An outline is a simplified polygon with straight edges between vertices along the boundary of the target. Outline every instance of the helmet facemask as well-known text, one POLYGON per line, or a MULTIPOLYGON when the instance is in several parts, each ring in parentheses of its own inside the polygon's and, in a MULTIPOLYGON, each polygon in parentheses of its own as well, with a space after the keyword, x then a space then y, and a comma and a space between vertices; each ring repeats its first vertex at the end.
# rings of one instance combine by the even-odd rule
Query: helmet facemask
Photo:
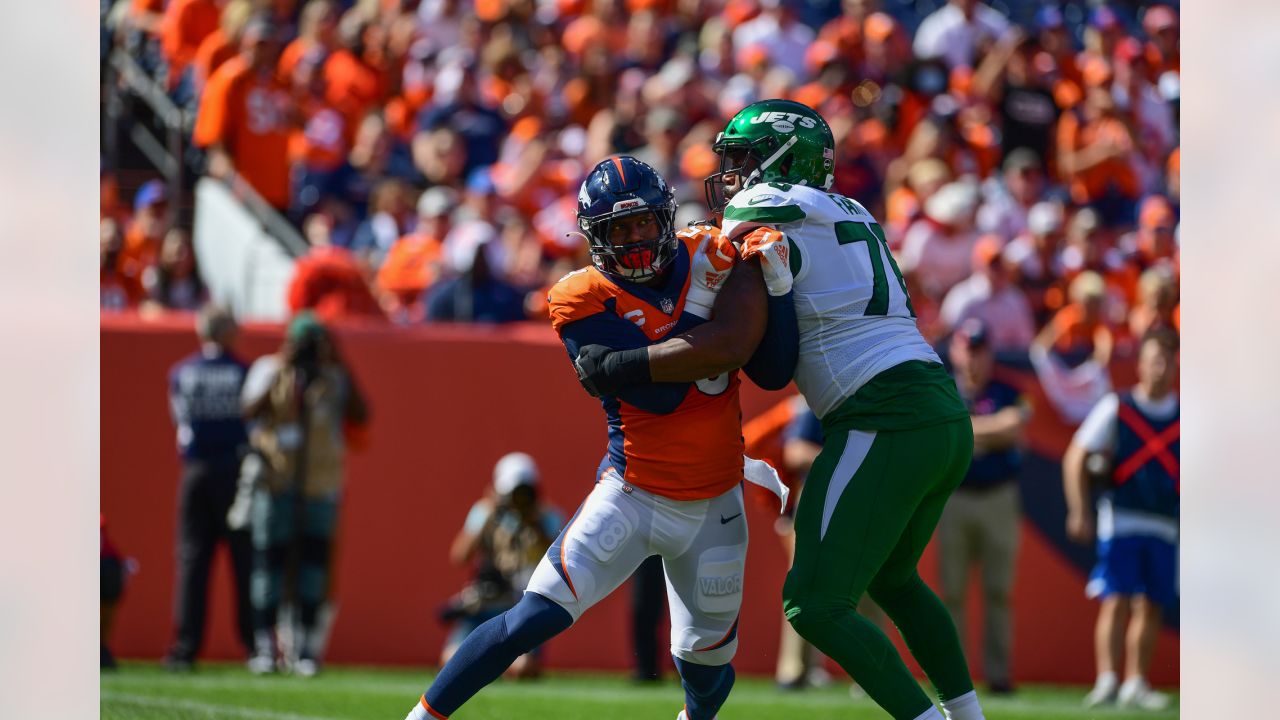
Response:
POLYGON ((775 137, 764 136, 750 142, 739 140, 725 140, 722 135, 712 147, 720 159, 720 171, 704 179, 704 189, 709 207, 716 213, 722 212, 733 195, 761 181, 766 170, 773 169, 775 174, 787 174, 791 158, 788 152, 796 140, 795 135, 780 147, 775 137))
POLYGON ((619 207, 612 212, 591 218, 579 218, 579 225, 586 236, 593 262, 600 271, 630 282, 644 282, 659 276, 676 256, 678 241, 675 234, 674 221, 676 207, 673 200, 657 206, 640 205, 640 199, 617 202, 619 207))

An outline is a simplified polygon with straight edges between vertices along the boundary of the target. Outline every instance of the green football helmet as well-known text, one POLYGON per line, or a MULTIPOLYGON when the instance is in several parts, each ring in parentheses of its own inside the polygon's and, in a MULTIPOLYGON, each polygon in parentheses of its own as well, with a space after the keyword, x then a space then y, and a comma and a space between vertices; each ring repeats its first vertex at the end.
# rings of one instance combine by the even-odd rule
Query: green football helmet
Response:
POLYGON ((739 111, 716 138, 713 148, 720 157, 720 170, 704 180, 707 202, 713 212, 721 212, 731 196, 726 190, 725 176, 737 176, 735 192, 759 182, 780 182, 829 190, 834 181, 835 142, 829 126, 815 110, 801 103, 779 99, 770 99, 756 102, 739 111))

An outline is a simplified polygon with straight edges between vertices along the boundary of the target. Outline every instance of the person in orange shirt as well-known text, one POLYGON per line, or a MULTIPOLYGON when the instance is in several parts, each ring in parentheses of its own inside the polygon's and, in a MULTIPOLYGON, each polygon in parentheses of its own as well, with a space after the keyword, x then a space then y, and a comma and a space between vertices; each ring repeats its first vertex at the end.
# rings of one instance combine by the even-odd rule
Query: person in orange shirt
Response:
POLYGON ((1106 291, 1103 278, 1094 271, 1084 271, 1071 282, 1069 293, 1071 302, 1056 314, 1035 339, 1034 344, 1052 350, 1067 366, 1076 366, 1091 358, 1102 367, 1106 367, 1109 362, 1113 345, 1113 334, 1105 321, 1104 310, 1106 291))
POLYGON ((1069 184, 1073 202, 1093 206, 1103 215, 1104 223, 1108 225, 1122 224, 1130 215, 1140 192, 1139 180, 1134 163, 1137 150, 1131 129, 1117 109, 1110 91, 1111 71, 1107 62, 1094 59, 1085 69, 1087 89, 1082 107, 1078 110, 1064 113, 1059 121, 1057 143, 1057 166, 1060 174, 1069 184))
POLYGON ((379 68, 369 62, 373 44, 380 32, 380 28, 355 8, 344 15, 338 26, 339 46, 329 56, 324 69, 328 100, 345 114, 352 135, 363 116, 377 104, 384 100, 388 83, 379 68))
POLYGON ((299 35, 285 46, 279 61, 279 73, 282 78, 293 78, 296 66, 303 58, 317 51, 326 55, 336 47, 336 32, 338 25, 338 10, 332 0, 310 0, 303 8, 299 24, 299 35))
POLYGON ((201 41, 192 60, 192 74, 193 92, 198 97, 202 92, 209 78, 224 62, 237 54, 243 30, 252 15, 253 6, 249 0, 229 0, 222 11, 217 28, 201 41))
POLYGON ((217 0, 171 0, 165 10, 160 25, 161 47, 163 55, 169 64, 167 86, 172 92, 183 79, 203 40, 218 28, 221 13, 217 0))
POLYGON ((290 205, 290 216, 295 219, 305 217, 320 204, 326 195, 334 194, 349 171, 346 160, 349 148, 346 116, 327 99, 323 70, 326 55, 322 49, 315 48, 297 61, 289 78, 302 121, 301 126, 294 129, 289 140, 289 160, 293 168, 293 192, 290 205))
POLYGON ((145 294, 144 290, 138 278, 125 276, 119 272, 119 259, 123 244, 123 240, 118 222, 113 218, 105 217, 100 220, 100 307, 102 311, 116 312, 136 307, 145 294))
POLYGON ((231 181, 239 176, 272 206, 280 211, 288 207, 290 192, 290 171, 288 159, 289 134, 295 122, 296 108, 286 88, 276 75, 279 46, 273 25, 255 18, 245 27, 239 55, 227 61, 210 79, 203 96, 193 135, 193 143, 209 152, 209 175, 231 181))
POLYGON ((406 323, 421 322, 425 317, 424 292, 438 277, 443 241, 451 226, 450 212, 458 203, 457 193, 450 188, 437 186, 427 190, 419 198, 417 206, 418 222, 413 233, 403 236, 391 247, 375 279, 375 288, 384 311, 396 321, 406 323))

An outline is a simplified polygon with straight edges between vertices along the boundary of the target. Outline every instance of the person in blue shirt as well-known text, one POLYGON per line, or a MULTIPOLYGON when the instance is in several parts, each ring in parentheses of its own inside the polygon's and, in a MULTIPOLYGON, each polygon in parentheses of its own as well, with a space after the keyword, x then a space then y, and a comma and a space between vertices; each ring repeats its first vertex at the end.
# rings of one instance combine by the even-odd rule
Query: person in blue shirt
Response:
POLYGON ((1169 706, 1169 696, 1151 689, 1147 679, 1163 611, 1175 610, 1178 602, 1178 553, 1180 501, 1179 440, 1180 403, 1174 388, 1177 369, 1178 335, 1169 328, 1157 328, 1144 335, 1138 357, 1138 384, 1131 391, 1106 395, 1091 411, 1071 441, 1062 461, 1067 508, 1067 533, 1075 542, 1097 542, 1097 562, 1086 587, 1087 596, 1102 600, 1095 632, 1095 653, 1098 663, 1096 684, 1084 701, 1090 707, 1112 703, 1154 711, 1169 706), (1089 505, 1089 475, 1105 475, 1095 517, 1089 505), (1126 653, 1123 684, 1117 683, 1122 645, 1126 653))
POLYGON ((948 501, 937 529, 941 592, 961 638, 968 637, 964 631, 969 577, 974 564, 980 568, 984 611, 983 666, 986 680, 993 694, 1009 693, 1013 688, 1010 664, 1012 645, 1011 594, 1017 553, 1021 508, 1017 479, 1021 466, 1021 444, 1031 405, 1018 389, 992 377, 994 355, 987 326, 975 317, 961 323, 950 340, 949 355, 957 387, 970 412, 974 436, 974 456, 961 484, 948 501))
POLYGON ((224 542, 228 545, 235 580, 239 637, 248 655, 253 649, 252 615, 249 591, 251 552, 248 532, 229 529, 226 518, 236 492, 241 459, 247 447, 247 434, 240 407, 240 393, 248 369, 231 351, 238 329, 229 310, 207 305, 196 317, 196 329, 202 348, 174 365, 169 374, 169 398, 182 464, 177 531, 177 560, 175 618, 175 637, 163 664, 174 671, 191 670, 204 638, 209 575, 217 544, 224 542))

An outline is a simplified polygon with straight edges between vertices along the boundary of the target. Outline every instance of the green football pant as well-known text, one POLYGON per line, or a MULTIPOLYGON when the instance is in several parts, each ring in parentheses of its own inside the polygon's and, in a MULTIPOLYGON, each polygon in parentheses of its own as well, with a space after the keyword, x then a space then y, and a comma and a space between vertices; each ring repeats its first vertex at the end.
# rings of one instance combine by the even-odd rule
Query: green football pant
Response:
POLYGON ((918 576, 917 565, 949 497, 967 472, 973 446, 971 422, 965 418, 925 428, 897 431, 829 431, 822 450, 811 469, 797 510, 795 562, 784 584, 784 612, 796 631, 834 660, 883 708, 898 720, 912 720, 933 706, 883 631, 855 611, 860 597, 867 591, 897 626, 910 650, 943 699, 953 699, 974 689, 960 643, 948 609, 918 576))

